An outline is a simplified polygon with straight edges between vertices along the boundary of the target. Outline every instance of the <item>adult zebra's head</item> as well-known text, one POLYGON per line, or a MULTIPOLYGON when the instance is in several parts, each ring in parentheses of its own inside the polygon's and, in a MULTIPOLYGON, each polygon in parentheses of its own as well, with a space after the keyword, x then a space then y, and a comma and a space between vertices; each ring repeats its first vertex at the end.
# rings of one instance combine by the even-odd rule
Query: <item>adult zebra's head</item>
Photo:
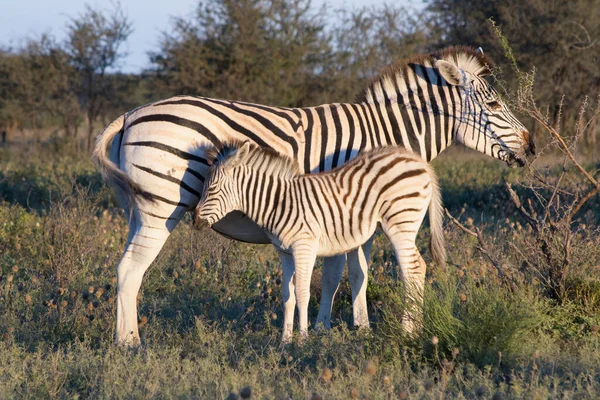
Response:
POLYGON ((209 173, 205 181, 202 196, 196 208, 194 218, 196 225, 204 222, 211 226, 217 222, 229 213, 240 209, 241 203, 240 194, 236 184, 236 175, 240 172, 237 167, 241 165, 248 154, 250 149, 250 142, 227 145, 219 150, 216 149, 207 156, 208 160, 213 160, 209 173))
POLYGON ((448 86, 457 90, 459 94, 459 104, 454 109, 456 114, 455 139, 459 142, 469 147, 504 161, 510 166, 515 165, 524 166, 526 156, 535 154, 535 146, 532 138, 527 130, 509 109, 494 89, 484 77, 489 76, 492 62, 480 49, 476 50, 464 47, 452 47, 442 51, 436 55, 433 65, 448 86))

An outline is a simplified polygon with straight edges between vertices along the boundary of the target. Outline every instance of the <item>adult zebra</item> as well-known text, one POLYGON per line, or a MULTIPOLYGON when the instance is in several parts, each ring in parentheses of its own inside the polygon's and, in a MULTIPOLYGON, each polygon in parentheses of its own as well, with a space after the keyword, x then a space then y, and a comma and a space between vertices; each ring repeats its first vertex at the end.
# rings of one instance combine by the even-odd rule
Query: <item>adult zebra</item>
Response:
POLYGON ((208 158, 213 161, 193 220, 212 225, 232 211, 240 211, 267 231, 279 253, 283 267, 283 301, 284 315, 282 342, 289 342, 292 337, 294 309, 298 305, 300 334, 307 336, 309 288, 315 260, 318 255, 334 255, 357 248, 370 239, 380 223, 384 232, 391 242, 407 289, 407 297, 415 303, 403 316, 402 325, 407 333, 414 333, 421 316, 426 266, 416 246, 417 233, 429 208, 432 256, 439 265, 445 265, 446 258, 442 220, 442 204, 436 175, 431 167, 417 155, 399 146, 385 146, 361 153, 348 162, 327 172, 316 174, 302 174, 295 160, 268 149, 246 143, 230 142, 208 158))
MULTIPOLYGON (((97 139, 94 158, 101 167, 106 180, 116 187, 118 197, 129 218, 129 234, 124 255, 117 268, 118 281, 116 342, 128 344, 139 342, 136 299, 144 274, 185 212, 193 209, 201 196, 199 190, 208 171, 207 150, 227 140, 248 140, 296 159, 304 172, 326 171, 349 160, 361 150, 396 143, 420 154, 428 162, 455 141, 511 164, 524 164, 523 157, 534 150, 533 142, 525 128, 502 102, 497 93, 485 80, 491 61, 480 52, 464 47, 450 47, 437 53, 420 55, 388 67, 368 84, 355 104, 329 104, 305 108, 282 108, 232 101, 184 96, 158 101, 124 114, 111 123, 97 139), (106 148, 111 141, 110 160, 106 157, 106 148)), ((366 254, 370 251, 368 242, 366 248, 348 254, 349 275, 352 288, 355 325, 369 325, 366 310, 366 254)), ((235 239, 256 243, 270 243, 264 231, 239 213, 232 213, 212 227, 216 231, 235 239)), ((345 262, 344 255, 325 259, 321 307, 317 321, 328 326, 332 303, 345 262)))

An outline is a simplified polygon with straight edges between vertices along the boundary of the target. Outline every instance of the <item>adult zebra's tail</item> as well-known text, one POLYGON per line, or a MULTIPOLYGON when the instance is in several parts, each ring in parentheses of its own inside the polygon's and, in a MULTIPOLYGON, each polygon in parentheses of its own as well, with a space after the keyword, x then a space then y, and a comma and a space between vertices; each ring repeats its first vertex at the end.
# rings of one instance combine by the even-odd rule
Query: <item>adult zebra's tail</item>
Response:
POLYGON ((104 180, 108 183, 116 187, 119 192, 126 200, 129 206, 135 205, 135 196, 139 195, 152 202, 152 198, 147 193, 113 162, 106 156, 106 150, 108 145, 118 133, 123 132, 125 117, 121 115, 104 129, 102 133, 97 137, 95 147, 91 158, 100 166, 104 180))
POLYGON ((443 225, 442 211, 443 207, 442 203, 441 194, 436 174, 430 166, 428 166, 428 171, 432 181, 432 198, 429 207, 430 233, 430 249, 434 262, 441 267, 446 267, 446 252, 443 225))

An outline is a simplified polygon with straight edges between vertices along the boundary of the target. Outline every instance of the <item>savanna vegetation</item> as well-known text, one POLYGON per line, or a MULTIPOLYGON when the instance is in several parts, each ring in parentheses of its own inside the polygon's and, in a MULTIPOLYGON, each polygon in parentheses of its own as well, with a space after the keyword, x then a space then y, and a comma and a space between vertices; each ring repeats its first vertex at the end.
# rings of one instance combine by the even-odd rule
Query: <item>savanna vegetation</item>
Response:
MULTIPOLYGON (((67 40, 60 42, 48 35, 30 40, 21 48, 5 48, 0 54, 0 120, 8 134, 0 154, 0 398, 339 398, 398 399, 415 398, 600 398, 600 151, 597 135, 600 53, 598 49, 599 10, 594 1, 550 2, 537 0, 487 2, 430 0, 422 12, 390 7, 337 11, 312 9, 306 0, 212 0, 199 4, 196 14, 175 19, 150 57, 148 68, 136 75, 114 72, 131 29, 135 28, 119 8, 106 10, 91 8, 69 20, 67 40), (139 298, 142 347, 133 350, 114 347, 116 267, 127 235, 127 224, 111 189, 104 186, 86 151, 102 125, 129 108, 173 94, 194 94, 294 106, 330 101, 350 101, 367 78, 391 60, 448 44, 481 45, 499 64, 495 81, 509 104, 535 135, 540 155, 529 168, 513 169, 461 148, 451 148, 434 161, 448 212, 445 229, 449 261, 447 269, 428 269, 423 330, 418 337, 405 337, 399 321, 404 307, 393 254, 383 235, 375 239, 368 292, 372 331, 353 331, 350 288, 344 280, 334 307, 332 331, 311 331, 308 341, 280 348, 281 319, 280 270, 276 254, 270 247, 233 242, 207 230, 194 230, 188 218, 178 226, 145 278, 139 298)), ((320 290, 320 269, 313 276, 310 313, 315 319, 320 290)), ((429 263, 426 226, 419 238, 419 248, 429 263)))

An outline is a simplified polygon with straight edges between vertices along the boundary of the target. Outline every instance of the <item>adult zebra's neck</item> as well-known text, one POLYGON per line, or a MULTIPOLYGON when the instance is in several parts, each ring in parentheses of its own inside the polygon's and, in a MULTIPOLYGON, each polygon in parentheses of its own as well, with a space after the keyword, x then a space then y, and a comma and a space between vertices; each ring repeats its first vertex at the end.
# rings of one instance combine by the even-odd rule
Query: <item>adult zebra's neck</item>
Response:
POLYGON ((447 86, 441 95, 427 88, 420 88, 395 92, 381 101, 322 105, 311 109, 306 109, 308 122, 305 133, 306 137, 307 155, 310 154, 310 161, 307 157, 303 170, 307 172, 320 172, 334 168, 353 158, 359 151, 389 145, 399 145, 421 155, 424 160, 431 161, 454 141, 456 122, 454 115, 459 115, 459 92, 447 86), (320 154, 309 153, 311 144, 313 149, 320 149, 320 154))

